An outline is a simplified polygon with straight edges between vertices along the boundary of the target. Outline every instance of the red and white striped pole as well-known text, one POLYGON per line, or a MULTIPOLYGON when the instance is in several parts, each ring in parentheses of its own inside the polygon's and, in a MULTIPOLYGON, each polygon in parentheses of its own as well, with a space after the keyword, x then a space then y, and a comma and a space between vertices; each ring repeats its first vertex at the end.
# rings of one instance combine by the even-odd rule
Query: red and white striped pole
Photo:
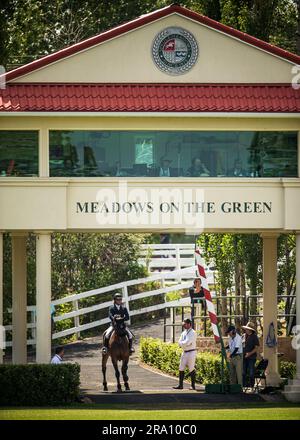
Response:
POLYGON ((201 285, 202 285, 206 301, 208 313, 210 318, 211 323, 214 337, 216 343, 221 342, 221 338, 219 330, 217 316, 215 310, 214 304, 213 304, 205 272, 204 266, 204 261, 201 256, 199 248, 196 248, 195 253, 196 263, 199 276, 201 280, 201 285))

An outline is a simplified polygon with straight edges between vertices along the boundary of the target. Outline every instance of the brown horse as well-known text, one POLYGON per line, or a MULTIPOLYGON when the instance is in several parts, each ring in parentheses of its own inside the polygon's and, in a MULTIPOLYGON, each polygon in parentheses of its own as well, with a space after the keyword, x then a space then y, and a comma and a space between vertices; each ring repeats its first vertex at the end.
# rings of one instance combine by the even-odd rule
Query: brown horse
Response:
POLYGON ((125 324, 124 322, 124 318, 119 318, 115 317, 113 324, 114 329, 110 338, 108 348, 109 346, 108 354, 102 354, 102 363, 103 383, 104 391, 108 391, 106 377, 106 367, 109 356, 110 356, 115 370, 115 374, 117 381, 117 391, 120 392, 122 391, 120 380, 120 373, 118 367, 118 361, 122 361, 122 365, 121 369, 123 377, 124 382, 125 390, 130 390, 128 382, 129 379, 127 373, 130 353, 129 352, 129 347, 125 324))

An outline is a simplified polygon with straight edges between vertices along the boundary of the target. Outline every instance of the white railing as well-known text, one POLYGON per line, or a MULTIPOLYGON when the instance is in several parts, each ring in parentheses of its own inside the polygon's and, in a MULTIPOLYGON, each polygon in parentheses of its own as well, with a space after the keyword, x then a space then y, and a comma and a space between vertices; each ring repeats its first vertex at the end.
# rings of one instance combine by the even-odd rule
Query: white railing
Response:
MULTIPOLYGON (((190 270, 185 273, 184 279, 189 280, 193 279, 195 276, 194 264, 195 266, 195 245, 192 243, 186 243, 184 244, 147 244, 141 245, 140 257, 138 261, 140 265, 144 265, 148 268, 149 272, 154 272, 168 270, 174 270, 179 271, 184 268, 190 268, 190 270)), ((209 284, 214 284, 214 272, 206 265, 205 271, 209 284)), ((177 278, 173 277, 173 279, 180 283, 180 272, 178 272, 177 278)))
POLYGON ((195 248, 194 244, 186 243, 188 244, 145 244, 141 246, 140 258, 138 260, 140 264, 147 265, 150 271, 159 268, 167 268, 180 270, 180 269, 192 266, 195 264, 195 258, 194 256, 195 248))
MULTIPOLYGON (((173 271, 154 273, 147 277, 123 282, 77 294, 67 296, 52 302, 54 306, 70 303, 72 307, 72 311, 56 316, 53 321, 57 322, 69 319, 73 319, 73 327, 54 333, 51 338, 55 339, 75 334, 79 336, 82 331, 94 328, 109 323, 108 317, 80 325, 80 317, 99 310, 108 309, 112 302, 112 300, 101 302, 101 295, 118 291, 122 291, 124 301, 129 311, 131 317, 175 306, 190 305, 190 300, 189 296, 170 301, 167 301, 166 294, 169 292, 179 292, 192 286, 190 281, 182 281, 188 274, 195 273, 196 266, 173 271), (137 300, 149 297, 153 297, 164 294, 164 301, 158 304, 135 309, 131 305, 137 300), (159 282, 160 287, 153 290, 138 293, 130 295, 128 293, 128 288, 132 286, 144 285, 154 281, 159 282), (99 297, 99 303, 86 307, 80 307, 80 301, 91 297, 99 297), (178 284, 166 286, 166 280, 170 279, 174 279, 174 276, 180 279, 178 284)), ((35 306, 31 306, 26 309, 31 312, 33 319, 26 327, 35 331, 35 306)), ((27 345, 35 345, 34 333, 31 339, 27 341, 27 345)), ((12 325, 4 327, 8 330, 12 330, 12 325)), ((6 345, 11 346, 12 342, 7 342, 6 345)))

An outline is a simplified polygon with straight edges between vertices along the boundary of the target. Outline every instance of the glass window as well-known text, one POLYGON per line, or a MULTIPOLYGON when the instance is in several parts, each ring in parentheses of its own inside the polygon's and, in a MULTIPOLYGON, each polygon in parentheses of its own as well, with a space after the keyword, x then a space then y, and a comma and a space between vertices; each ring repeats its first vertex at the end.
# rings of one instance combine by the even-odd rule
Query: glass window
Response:
POLYGON ((4 177, 11 176, 18 176, 23 177, 38 176, 38 131, 0 131, 0 176, 4 177))
POLYGON ((185 176, 190 177, 297 177, 297 132, 241 132, 205 131, 199 132, 165 131, 50 131, 50 176, 114 176, 131 177, 135 176, 150 177, 158 176, 169 177, 185 176))

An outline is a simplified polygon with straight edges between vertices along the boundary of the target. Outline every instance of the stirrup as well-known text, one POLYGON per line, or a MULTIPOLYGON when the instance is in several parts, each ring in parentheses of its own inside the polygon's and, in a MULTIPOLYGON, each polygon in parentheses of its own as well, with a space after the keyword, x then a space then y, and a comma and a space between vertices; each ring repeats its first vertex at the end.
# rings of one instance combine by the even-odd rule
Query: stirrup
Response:
POLYGON ((102 351, 103 354, 107 354, 108 352, 108 348, 105 346, 103 346, 102 351))

